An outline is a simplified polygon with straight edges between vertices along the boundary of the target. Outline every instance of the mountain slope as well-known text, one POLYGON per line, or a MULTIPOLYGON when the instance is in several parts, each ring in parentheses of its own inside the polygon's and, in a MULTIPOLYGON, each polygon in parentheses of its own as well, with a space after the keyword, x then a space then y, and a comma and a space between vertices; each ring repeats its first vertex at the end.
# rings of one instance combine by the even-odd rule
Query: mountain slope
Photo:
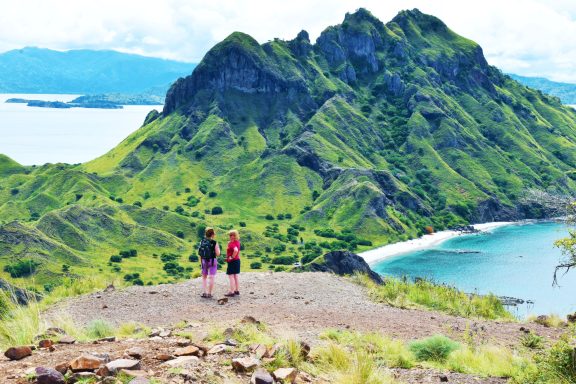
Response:
MULTIPOLYGON (((204 225, 216 226, 219 232, 241 224, 246 256, 266 268, 280 269, 297 261, 308 263, 327 249, 350 249, 415 237, 431 226, 438 230, 463 223, 541 217, 540 207, 521 204, 525 189, 536 188, 570 193, 576 186, 576 112, 553 98, 521 85, 487 63, 479 45, 454 33, 440 20, 416 10, 402 12, 386 25, 362 8, 353 14, 347 14, 342 24, 327 28, 313 45, 304 30, 292 41, 274 40, 261 45, 246 34, 236 32, 210 50, 191 75, 175 82, 168 92, 163 113, 150 112, 144 126, 104 156, 80 166, 57 165, 20 169, 0 182, 0 220, 33 220, 23 226, 65 247, 84 260, 88 251, 98 263, 123 247, 144 249, 144 258, 166 251, 140 236, 123 235, 122 225, 146 227, 148 237, 166 232, 172 240, 166 248, 186 256, 204 225), (83 227, 76 217, 86 217, 94 224, 83 227), (182 240, 192 242, 186 252, 182 240)), ((168 276, 156 277, 150 272, 161 265, 154 262, 146 275, 156 282, 168 276)), ((0 261, 15 253, 0 253, 0 261)), ((109 273, 111 266, 103 266, 103 273, 109 273)))
POLYGON ((572 105, 576 104, 576 84, 557 82, 541 77, 529 77, 512 74, 508 75, 513 79, 528 87, 539 90, 545 93, 559 98, 563 103, 572 105))
POLYGON ((194 69, 194 64, 173 61, 111 51, 73 50, 63 52, 31 47, 0 53, 0 93, 91 93, 141 93, 158 92, 158 87, 164 88, 181 76, 189 74, 194 69))

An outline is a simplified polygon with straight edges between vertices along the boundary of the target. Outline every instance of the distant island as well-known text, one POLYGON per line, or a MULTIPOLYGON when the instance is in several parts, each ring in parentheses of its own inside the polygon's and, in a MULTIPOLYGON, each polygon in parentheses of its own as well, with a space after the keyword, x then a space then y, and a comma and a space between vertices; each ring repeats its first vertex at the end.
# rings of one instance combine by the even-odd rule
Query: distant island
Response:
POLYGON ((163 97, 152 95, 138 95, 116 94, 103 94, 99 95, 86 95, 78 97, 69 102, 55 101, 49 101, 33 99, 15 98, 10 98, 5 101, 7 103, 17 103, 26 104, 31 107, 56 108, 62 109, 77 108, 115 109, 122 109, 124 105, 161 105, 165 102, 163 97))
POLYGON ((69 94, 150 94, 163 97, 171 84, 178 78, 191 74, 196 64, 123 53, 110 50, 70 50, 64 52, 34 47, 27 47, 20 49, 0 53, 0 93, 69 94))
POLYGON ((6 100, 6 103, 20 103, 25 104, 30 107, 53 108, 61 109, 80 108, 110 109, 121 109, 124 107, 122 105, 111 102, 99 100, 90 101, 82 102, 76 102, 76 99, 70 102, 54 101, 35 100, 31 100, 19 98, 13 98, 6 100))
POLYGON ((541 77, 529 77, 513 74, 509 74, 510 77, 526 86, 539 90, 547 94, 557 97, 565 104, 576 105, 576 84, 557 82, 541 77))

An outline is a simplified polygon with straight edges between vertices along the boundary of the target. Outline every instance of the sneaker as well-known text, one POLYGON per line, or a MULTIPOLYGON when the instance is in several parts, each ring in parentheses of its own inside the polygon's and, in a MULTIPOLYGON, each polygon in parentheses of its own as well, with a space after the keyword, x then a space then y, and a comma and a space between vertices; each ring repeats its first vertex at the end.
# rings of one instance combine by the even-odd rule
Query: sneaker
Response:
POLYGON ((240 292, 238 291, 234 291, 235 296, 236 295, 240 295, 240 292))

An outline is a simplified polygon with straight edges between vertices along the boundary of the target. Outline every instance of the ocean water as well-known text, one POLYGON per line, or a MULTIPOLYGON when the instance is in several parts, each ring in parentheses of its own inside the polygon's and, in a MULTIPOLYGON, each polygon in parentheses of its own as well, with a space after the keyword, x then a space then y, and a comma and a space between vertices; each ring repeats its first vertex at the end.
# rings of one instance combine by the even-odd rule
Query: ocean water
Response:
POLYGON ((482 294, 491 293, 502 296, 509 296, 526 300, 532 300, 535 304, 527 304, 509 309, 521 318, 531 314, 557 314, 562 316, 576 312, 576 269, 559 278, 559 287, 552 287, 554 269, 561 257, 561 251, 553 245, 554 241, 566 236, 568 232, 566 225, 560 223, 544 222, 500 227, 485 233, 465 235, 450 239, 432 248, 396 256, 371 266, 375 271, 383 275, 396 276, 423 277, 431 279, 438 283, 445 283, 456 287, 466 292, 473 292, 482 294))
POLYGON ((0 94, 0 153, 7 155, 23 165, 39 165, 50 162, 78 163, 88 161, 102 155, 117 145, 126 137, 141 126, 148 112, 154 109, 161 110, 162 106, 126 106, 122 109, 86 109, 82 108, 60 109, 28 107, 24 104, 10 104, 4 102, 9 98, 37 99, 51 101, 70 101, 79 95, 32 95, 0 94))

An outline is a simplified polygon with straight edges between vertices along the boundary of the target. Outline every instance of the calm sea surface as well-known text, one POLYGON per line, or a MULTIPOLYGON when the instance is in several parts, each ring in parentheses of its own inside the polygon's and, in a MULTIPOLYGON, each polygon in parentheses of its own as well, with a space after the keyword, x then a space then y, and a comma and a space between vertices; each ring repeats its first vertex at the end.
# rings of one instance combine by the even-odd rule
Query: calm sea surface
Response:
POLYGON ((6 99, 15 97, 29 99, 37 99, 51 101, 70 101, 79 95, 30 95, 0 94, 0 153, 7 155, 23 165, 38 165, 50 162, 78 163, 88 161, 102 155, 122 141, 127 136, 141 126, 147 113, 153 109, 161 110, 162 106, 126 106, 122 109, 86 109, 82 108, 60 109, 28 107, 24 104, 5 104, 6 99))
POLYGON ((552 287, 554 267, 562 256, 560 250, 552 245, 554 241, 567 235, 567 227, 559 223, 532 223, 534 224, 512 225, 498 228, 488 233, 465 235, 448 240, 433 248, 397 256, 383 261, 373 266, 374 270, 383 275, 419 277, 427 277, 439 283, 447 283, 467 292, 475 292, 483 294, 491 292, 498 295, 533 300, 535 304, 521 306, 513 310, 521 317, 531 314, 558 314, 562 316, 576 311, 576 269, 559 279, 560 287, 552 287))

